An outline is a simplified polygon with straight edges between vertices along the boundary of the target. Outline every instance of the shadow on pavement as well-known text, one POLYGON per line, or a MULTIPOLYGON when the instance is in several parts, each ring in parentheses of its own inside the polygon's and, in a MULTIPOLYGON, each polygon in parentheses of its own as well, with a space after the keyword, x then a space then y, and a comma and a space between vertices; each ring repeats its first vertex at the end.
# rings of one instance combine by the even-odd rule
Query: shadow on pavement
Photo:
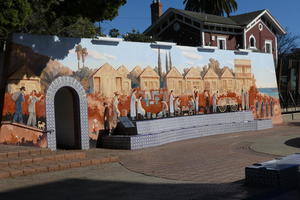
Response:
MULTIPOLYGON (((101 181, 82 179, 66 179, 66 180, 18 189, 0 193, 0 200, 15 200, 19 199, 42 200, 77 200, 75 199, 84 200, 89 199, 94 200, 99 199, 120 200, 145 200, 149 199, 153 200, 157 199, 166 200, 194 200, 202 199, 206 200, 229 199, 274 199, 272 198, 279 195, 278 190, 264 190, 245 187, 241 182, 221 184, 160 184, 153 184, 129 182, 107 181, 101 181)), ((295 199, 299 199, 298 195, 295 199)), ((292 200, 294 198, 288 198, 292 200)))
POLYGON ((299 148, 300 148, 300 137, 296 138, 294 138, 286 141, 285 144, 292 147, 299 148))

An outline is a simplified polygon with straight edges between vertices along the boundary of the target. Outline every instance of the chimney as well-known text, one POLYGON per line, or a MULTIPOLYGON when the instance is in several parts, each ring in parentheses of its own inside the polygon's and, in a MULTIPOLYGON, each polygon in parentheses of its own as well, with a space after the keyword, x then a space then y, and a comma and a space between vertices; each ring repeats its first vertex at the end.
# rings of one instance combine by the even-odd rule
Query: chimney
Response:
POLYGON ((159 18, 162 14, 162 6, 163 6, 161 2, 159 1, 161 0, 153 0, 152 4, 151 5, 151 12, 152 24, 154 24, 159 18))

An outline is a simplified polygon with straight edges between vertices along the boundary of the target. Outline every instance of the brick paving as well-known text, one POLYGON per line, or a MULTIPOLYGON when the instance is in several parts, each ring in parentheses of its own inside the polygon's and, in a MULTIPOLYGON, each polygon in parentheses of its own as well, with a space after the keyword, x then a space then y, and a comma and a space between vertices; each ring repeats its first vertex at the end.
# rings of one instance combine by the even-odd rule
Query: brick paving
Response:
MULTIPOLYGON (((133 151, 128 151, 105 149, 95 149, 83 151, 89 159, 104 158, 105 161, 109 161, 111 157, 119 157, 120 163, 111 163, 102 165, 88 166, 87 162, 80 165, 76 162, 73 167, 81 167, 72 169, 65 166, 54 166, 45 173, 37 173, 36 168, 33 172, 30 167, 23 169, 32 175, 20 176, 21 171, 14 171, 16 178, 0 179, 0 199, 18 199, 24 195, 31 199, 40 199, 41 195, 45 199, 154 199, 274 199, 279 200, 286 199, 295 200, 300 198, 298 191, 283 192, 270 189, 252 188, 245 187, 243 180, 245 178, 244 171, 245 167, 251 164, 272 159, 281 155, 285 155, 292 151, 284 143, 283 139, 298 137, 300 123, 278 126, 272 129, 254 132, 246 132, 205 137, 173 143, 157 147, 133 151), (274 141, 278 143, 278 153, 274 155, 270 144, 274 141), (44 195, 50 192, 51 196, 44 195)), ((26 148, 21 146, 17 154, 24 156, 26 148)), ((12 153, 6 154, 7 159, 17 155, 10 149, 12 153)), ((0 158, 3 157, 0 144, 0 158)), ((12 146, 5 146, 5 148, 15 148, 12 146)), ((10 165, 18 164, 17 160, 10 165)), ((43 172, 42 168, 38 170, 43 172)))
MULTIPOLYGON (((228 183, 238 181, 245 178, 244 170, 246 166, 276 158, 279 155, 273 155, 266 153, 255 152, 250 146, 259 140, 270 138, 285 136, 296 137, 299 133, 299 126, 291 126, 283 125, 268 130, 245 132, 205 137, 179 142, 174 143, 158 147, 135 151, 130 152, 125 155, 121 155, 120 158, 122 165, 132 171, 148 175, 153 176, 176 180, 185 180, 200 183, 228 183)), ((282 152, 284 155, 284 148, 282 152)))

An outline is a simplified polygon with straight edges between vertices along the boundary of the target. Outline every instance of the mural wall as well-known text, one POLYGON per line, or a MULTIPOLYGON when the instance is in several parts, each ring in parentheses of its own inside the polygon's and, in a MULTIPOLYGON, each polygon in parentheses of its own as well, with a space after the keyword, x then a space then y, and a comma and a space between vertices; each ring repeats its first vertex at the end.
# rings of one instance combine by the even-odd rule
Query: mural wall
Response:
POLYGON ((14 34, 12 41, 7 65, 9 72, 4 104, 0 137, 0 143, 33 145, 47 147, 46 118, 46 95, 48 87, 57 77, 64 76, 74 77, 85 89, 88 106, 88 126, 90 141, 96 141, 100 130, 106 129, 110 132, 116 127, 119 117, 128 116, 132 121, 175 116, 251 110, 255 119, 272 119, 274 124, 282 123, 273 58, 271 54, 248 52, 240 52, 171 45, 116 41, 108 41, 92 39, 68 38, 22 34, 14 34), (25 137, 23 129, 30 130, 25 137))

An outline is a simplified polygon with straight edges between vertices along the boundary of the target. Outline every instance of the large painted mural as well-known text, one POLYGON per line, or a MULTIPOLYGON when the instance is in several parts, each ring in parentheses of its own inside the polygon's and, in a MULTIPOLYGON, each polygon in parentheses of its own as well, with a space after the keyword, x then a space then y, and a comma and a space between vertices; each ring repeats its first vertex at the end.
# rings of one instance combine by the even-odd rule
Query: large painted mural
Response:
POLYGON ((88 134, 91 142, 96 141, 101 130, 106 130, 112 135, 120 116, 127 116, 133 121, 187 115, 209 114, 220 112, 235 112, 247 110, 251 110, 255 119, 272 119, 274 124, 282 122, 273 59, 271 54, 258 53, 241 51, 230 51, 207 48, 207 49, 193 47, 179 46, 169 43, 140 43, 115 40, 68 38, 22 34, 14 34, 9 49, 9 56, 7 60, 8 77, 3 110, 2 123, 0 135, 0 143, 30 145, 47 147, 47 134, 52 130, 47 130, 46 96, 48 88, 55 79, 62 76, 72 77, 78 81, 85 91, 88 109, 88 134))

